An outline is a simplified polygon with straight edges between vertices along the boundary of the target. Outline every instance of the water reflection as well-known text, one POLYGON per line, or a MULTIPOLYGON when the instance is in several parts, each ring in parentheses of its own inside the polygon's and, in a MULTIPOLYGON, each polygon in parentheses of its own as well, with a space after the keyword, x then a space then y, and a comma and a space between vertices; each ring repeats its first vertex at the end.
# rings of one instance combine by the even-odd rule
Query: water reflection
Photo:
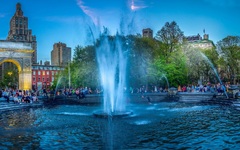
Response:
POLYGON ((63 106, 59 106, 49 109, 45 108, 37 109, 27 109, 5 112, 0 115, 0 149, 189 149, 206 149, 210 147, 213 149, 218 149, 220 145, 222 148, 237 149, 240 147, 239 133, 240 127, 239 116, 239 111, 233 109, 229 107, 192 105, 188 104, 170 103, 159 103, 159 105, 155 105, 149 109, 149 105, 140 104, 134 109, 136 105, 130 105, 132 111, 133 109, 135 115, 124 118, 116 118, 110 119, 96 118, 90 114, 100 106, 63 106))

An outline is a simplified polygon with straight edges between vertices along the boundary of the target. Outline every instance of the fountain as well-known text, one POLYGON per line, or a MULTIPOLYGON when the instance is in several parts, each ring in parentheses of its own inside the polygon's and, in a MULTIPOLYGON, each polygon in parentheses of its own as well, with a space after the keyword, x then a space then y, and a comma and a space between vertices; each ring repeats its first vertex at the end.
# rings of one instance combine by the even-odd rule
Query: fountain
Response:
MULTIPOLYGON (((212 63, 207 57, 206 55, 205 55, 201 52, 200 51, 201 56, 206 60, 213 70, 215 74, 218 79, 221 86, 223 86, 223 84, 218 74, 216 69, 212 63)), ((225 88, 223 88, 225 96, 227 97, 227 100, 229 98, 225 88)))
POLYGON ((161 78, 160 79, 164 78, 167 84, 167 88, 170 88, 168 79, 167 78, 165 74, 162 74, 161 78))
POLYGON ((57 81, 56 87, 54 92, 54 96, 53 99, 57 98, 56 97, 57 92, 58 93, 57 89, 58 91, 61 80, 62 82, 63 76, 60 76, 57 81))
POLYGON ((103 110, 94 112, 94 115, 100 117, 112 116, 117 117, 127 116, 133 113, 129 111, 126 111, 126 101, 124 95, 124 89, 126 82, 126 71, 127 61, 126 50, 124 51, 123 47, 124 43, 122 40, 120 35, 118 34, 117 33, 115 37, 110 37, 106 28, 105 30, 101 37, 100 36, 99 46, 96 47, 98 66, 99 64, 99 70, 101 79, 101 83, 103 88, 103 95, 104 99, 103 106, 103 110))

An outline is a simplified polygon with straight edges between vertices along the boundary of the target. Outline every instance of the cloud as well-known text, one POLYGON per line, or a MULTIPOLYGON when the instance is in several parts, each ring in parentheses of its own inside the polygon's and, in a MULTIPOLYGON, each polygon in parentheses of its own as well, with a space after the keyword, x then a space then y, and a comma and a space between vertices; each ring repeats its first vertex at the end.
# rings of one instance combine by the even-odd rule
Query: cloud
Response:
POLYGON ((93 10, 85 5, 83 1, 84 0, 77 0, 77 5, 81 8, 84 13, 92 19, 95 25, 97 25, 98 21, 98 20, 93 10))
POLYGON ((134 10, 132 11, 142 9, 148 7, 144 2, 145 1, 139 0, 131 0, 131 2, 130 6, 131 10, 134 10))

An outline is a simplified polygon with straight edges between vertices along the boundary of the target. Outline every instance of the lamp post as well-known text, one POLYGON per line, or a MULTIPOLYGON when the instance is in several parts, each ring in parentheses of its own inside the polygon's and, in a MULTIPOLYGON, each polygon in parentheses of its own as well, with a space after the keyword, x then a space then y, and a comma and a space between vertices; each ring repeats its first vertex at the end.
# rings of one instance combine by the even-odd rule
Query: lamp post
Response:
POLYGON ((12 72, 8 72, 8 75, 12 76, 10 75, 14 74, 12 72))
POLYGON ((11 77, 13 73, 11 72, 6 73, 10 76, 10 80, 9 81, 8 86, 11 86, 12 78, 11 77))

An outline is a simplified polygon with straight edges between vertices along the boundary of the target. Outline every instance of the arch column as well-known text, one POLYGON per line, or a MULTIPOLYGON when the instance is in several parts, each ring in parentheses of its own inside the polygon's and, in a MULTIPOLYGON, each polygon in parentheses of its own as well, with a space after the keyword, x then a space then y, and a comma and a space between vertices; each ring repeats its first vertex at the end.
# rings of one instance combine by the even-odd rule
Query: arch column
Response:
POLYGON ((32 89, 32 85, 31 87, 32 83, 32 75, 31 71, 20 71, 19 74, 19 89, 26 90, 32 89))

